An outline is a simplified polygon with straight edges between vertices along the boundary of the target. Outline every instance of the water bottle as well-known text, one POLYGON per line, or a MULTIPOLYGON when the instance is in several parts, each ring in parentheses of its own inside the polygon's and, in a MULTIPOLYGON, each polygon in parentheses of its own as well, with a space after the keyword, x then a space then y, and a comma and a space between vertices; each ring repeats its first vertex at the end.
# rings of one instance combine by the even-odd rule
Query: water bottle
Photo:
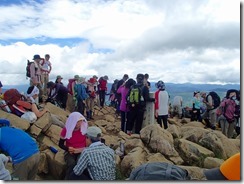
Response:
POLYGON ((0 107, 6 112, 11 113, 11 111, 9 107, 6 103, 5 100, 0 100, 0 107))
POLYGON ((50 149, 55 155, 58 151, 55 147, 51 146, 50 145, 50 149))
POLYGON ((124 146, 124 142, 121 141, 120 144, 120 151, 122 155, 123 156, 124 156, 124 152, 125 150, 124 146))

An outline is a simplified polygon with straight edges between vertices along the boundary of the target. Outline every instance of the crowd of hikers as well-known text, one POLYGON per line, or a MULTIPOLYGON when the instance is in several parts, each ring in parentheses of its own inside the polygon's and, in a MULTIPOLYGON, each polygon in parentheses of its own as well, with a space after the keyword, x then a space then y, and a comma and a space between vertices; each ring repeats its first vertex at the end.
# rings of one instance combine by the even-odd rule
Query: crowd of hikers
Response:
MULTIPOLYGON (((129 135, 134 134, 140 134, 142 127, 144 115, 148 103, 154 103, 154 115, 157 123, 164 129, 168 129, 168 119, 173 117, 184 118, 186 114, 186 110, 183 106, 183 98, 180 96, 174 96, 172 105, 164 82, 160 79, 155 85, 157 90, 152 93, 148 74, 138 73, 135 79, 130 78, 128 74, 124 74, 121 80, 115 79, 108 94, 108 76, 105 75, 98 78, 95 74, 87 80, 86 78, 75 74, 73 79, 69 79, 66 87, 62 82, 62 76, 58 75, 55 81, 49 81, 49 75, 52 69, 50 60, 50 55, 46 53, 45 58, 41 58, 40 55, 34 55, 32 62, 28 61, 26 69, 26 76, 30 78, 30 85, 26 92, 26 95, 20 93, 15 89, 10 89, 2 93, 2 84, 0 81, 1 105, 1 109, 7 112, 12 113, 33 123, 48 111, 43 104, 50 102, 59 107, 70 112, 70 114, 65 123, 61 122, 54 114, 51 115, 54 123, 62 128, 60 134, 59 147, 66 151, 64 156, 67 167, 66 173, 64 179, 71 180, 114 180, 116 167, 115 160, 115 152, 105 144, 101 137, 101 129, 94 126, 88 127, 88 121, 93 119, 94 106, 95 104, 102 108, 106 105, 106 95, 109 95, 109 106, 114 107, 116 115, 121 119, 121 130, 129 135), (153 97, 149 94, 153 93, 153 97)), ((0 119, 0 150, 8 155, 0 154, 0 175, 0 179, 5 180, 15 179, 24 180, 34 180, 37 173, 37 165, 40 159, 40 155, 38 147, 35 141, 26 133, 22 130, 11 127, 8 119, 0 119), (10 176, 4 165, 9 161, 13 163, 13 174, 10 176), (7 138, 10 136, 17 139, 7 138)), ((196 91, 193 93, 192 106, 187 109, 190 115, 190 121, 194 121, 204 123, 206 128, 216 129, 216 127, 221 128, 222 133, 229 138, 233 138, 233 133, 240 134, 240 90, 231 89, 226 92, 226 95, 222 100, 216 92, 204 92, 196 91)), ((181 180, 185 180, 189 179, 187 171, 171 165, 171 167, 182 174, 181 180)), ((130 179, 135 180, 142 177, 136 176, 135 171, 131 174, 130 179)), ((154 165, 149 167, 162 168, 169 167, 158 163, 158 167, 154 165)), ((165 179, 162 175, 157 179, 165 179)), ((145 169, 142 165, 140 169, 145 169)))

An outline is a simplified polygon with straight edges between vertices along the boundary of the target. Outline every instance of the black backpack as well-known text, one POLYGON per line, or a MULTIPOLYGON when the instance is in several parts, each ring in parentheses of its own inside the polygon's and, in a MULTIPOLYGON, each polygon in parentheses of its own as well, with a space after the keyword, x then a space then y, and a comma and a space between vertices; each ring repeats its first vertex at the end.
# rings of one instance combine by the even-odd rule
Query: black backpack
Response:
POLYGON ((206 96, 206 100, 208 103, 208 96, 210 95, 212 97, 214 105, 213 103, 214 106, 214 109, 218 107, 219 107, 220 103, 221 103, 221 99, 217 93, 213 91, 209 92, 210 93, 206 96))
POLYGON ((31 61, 27 60, 26 73, 26 77, 30 77, 29 78, 31 77, 30 72, 30 67, 32 63, 35 63, 33 62, 29 62, 31 61))

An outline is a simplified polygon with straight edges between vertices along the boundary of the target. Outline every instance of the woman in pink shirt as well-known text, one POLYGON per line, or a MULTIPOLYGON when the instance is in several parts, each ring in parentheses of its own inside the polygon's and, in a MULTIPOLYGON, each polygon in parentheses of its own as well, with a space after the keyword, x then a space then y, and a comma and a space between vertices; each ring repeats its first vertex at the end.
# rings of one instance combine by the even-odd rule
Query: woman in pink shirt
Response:
POLYGON ((130 87, 136 83, 135 80, 131 79, 128 79, 130 80, 124 82, 117 90, 117 93, 120 94, 121 94, 120 113, 121 111, 121 130, 125 132, 126 133, 131 134, 131 132, 127 132, 128 122, 127 120, 129 115, 129 107, 127 105, 126 99, 128 91, 129 91, 130 87))
POLYGON ((65 152, 64 158, 67 166, 67 169, 65 178, 66 180, 71 171, 72 173, 73 168, 76 164, 78 157, 83 150, 86 146, 86 136, 85 136, 87 129, 88 125, 87 121, 83 115, 78 112, 74 112, 69 115, 69 116, 66 122, 65 126, 62 130, 60 135, 59 146, 61 148, 66 151, 65 152))

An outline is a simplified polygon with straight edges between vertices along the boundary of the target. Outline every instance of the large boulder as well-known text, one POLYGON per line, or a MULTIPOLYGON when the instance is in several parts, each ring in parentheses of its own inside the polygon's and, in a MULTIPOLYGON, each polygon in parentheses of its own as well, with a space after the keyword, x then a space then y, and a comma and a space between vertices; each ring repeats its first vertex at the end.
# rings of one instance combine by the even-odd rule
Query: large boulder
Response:
POLYGON ((174 147, 174 143, 172 135, 166 130, 162 128, 157 124, 152 124, 145 127, 140 131, 140 135, 142 140, 145 145, 155 153, 158 152, 169 157, 170 156, 178 156, 178 154, 175 149, 174 147))

